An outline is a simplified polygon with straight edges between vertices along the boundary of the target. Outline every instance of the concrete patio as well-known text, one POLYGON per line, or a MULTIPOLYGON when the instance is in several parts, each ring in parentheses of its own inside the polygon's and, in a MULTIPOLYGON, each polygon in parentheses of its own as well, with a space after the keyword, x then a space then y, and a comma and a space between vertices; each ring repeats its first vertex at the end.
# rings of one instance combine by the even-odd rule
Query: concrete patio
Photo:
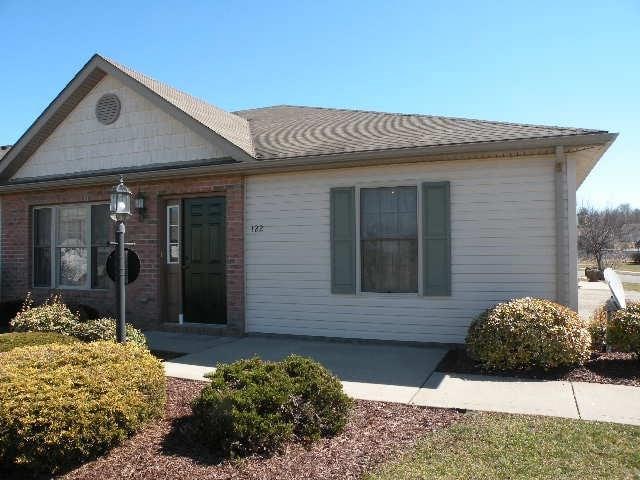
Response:
POLYGON ((160 332, 146 332, 151 348, 158 350, 188 353, 164 363, 167 376, 196 380, 205 380, 204 375, 214 371, 217 363, 258 356, 265 359, 278 360, 292 353, 308 356, 322 363, 341 379, 346 393, 356 399, 405 403, 425 406, 553 416, 640 425, 640 388, 627 386, 594 384, 578 382, 533 380, 479 375, 447 374, 433 371, 446 352, 446 348, 385 344, 340 342, 257 336, 234 338, 160 332))

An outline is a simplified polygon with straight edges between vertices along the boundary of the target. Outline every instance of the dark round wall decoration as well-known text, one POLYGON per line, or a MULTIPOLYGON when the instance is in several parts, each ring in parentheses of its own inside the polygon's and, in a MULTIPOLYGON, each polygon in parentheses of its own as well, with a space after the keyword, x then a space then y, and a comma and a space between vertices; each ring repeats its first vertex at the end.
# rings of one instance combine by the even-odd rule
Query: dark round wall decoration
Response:
POLYGON ((96 117, 101 124, 108 125, 114 123, 119 117, 121 106, 119 98, 114 93, 107 93, 100 97, 100 98, 96 104, 95 111, 96 117))
MULTIPOLYGON (((141 265, 140 260, 136 252, 127 248, 125 249, 126 263, 126 285, 136 280, 139 274, 141 265)), ((118 259, 117 250, 113 250, 107 259, 106 266, 107 274, 112 281, 116 282, 119 274, 118 267, 118 259)))

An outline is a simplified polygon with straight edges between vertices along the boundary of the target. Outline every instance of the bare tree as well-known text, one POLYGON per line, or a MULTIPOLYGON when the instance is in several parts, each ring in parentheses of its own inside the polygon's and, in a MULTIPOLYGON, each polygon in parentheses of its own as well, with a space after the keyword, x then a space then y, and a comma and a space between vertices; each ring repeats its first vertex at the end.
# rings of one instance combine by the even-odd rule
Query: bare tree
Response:
POLYGON ((606 251, 613 247, 615 238, 618 236, 623 220, 616 210, 607 209, 603 210, 597 210, 592 207, 588 207, 582 206, 578 213, 578 224, 579 228, 578 243, 578 248, 586 254, 595 257, 599 271, 603 269, 603 258, 606 251))

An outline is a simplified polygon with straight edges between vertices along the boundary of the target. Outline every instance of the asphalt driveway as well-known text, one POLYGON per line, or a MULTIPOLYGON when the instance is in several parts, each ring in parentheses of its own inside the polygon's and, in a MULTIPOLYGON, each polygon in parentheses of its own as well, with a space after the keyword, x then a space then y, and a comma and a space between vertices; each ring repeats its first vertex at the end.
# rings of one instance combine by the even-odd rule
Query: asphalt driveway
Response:
MULTIPOLYGON (((605 282, 585 282, 581 281, 579 284, 579 314, 584 318, 590 318, 594 311, 603 305, 612 296, 609 288, 605 282)), ((640 292, 626 290, 625 295, 627 301, 640 301, 640 292)))

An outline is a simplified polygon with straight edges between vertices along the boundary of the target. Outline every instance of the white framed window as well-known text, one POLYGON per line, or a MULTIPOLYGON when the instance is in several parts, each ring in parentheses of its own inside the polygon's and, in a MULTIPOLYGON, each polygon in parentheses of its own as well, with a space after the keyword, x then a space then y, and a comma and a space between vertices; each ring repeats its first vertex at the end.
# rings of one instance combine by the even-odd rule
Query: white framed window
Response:
POLYGON ((111 249, 108 244, 109 240, 109 206, 105 204, 74 204, 37 207, 33 209, 33 287, 81 289, 107 289, 106 268, 106 259, 111 249))
POLYGON ((171 204, 166 206, 166 258, 168 264, 175 264, 180 263, 180 211, 179 204, 171 204))
POLYGON ((360 292, 395 293, 419 293, 419 267, 418 190, 416 186, 384 187, 359 187, 359 275, 360 292))

